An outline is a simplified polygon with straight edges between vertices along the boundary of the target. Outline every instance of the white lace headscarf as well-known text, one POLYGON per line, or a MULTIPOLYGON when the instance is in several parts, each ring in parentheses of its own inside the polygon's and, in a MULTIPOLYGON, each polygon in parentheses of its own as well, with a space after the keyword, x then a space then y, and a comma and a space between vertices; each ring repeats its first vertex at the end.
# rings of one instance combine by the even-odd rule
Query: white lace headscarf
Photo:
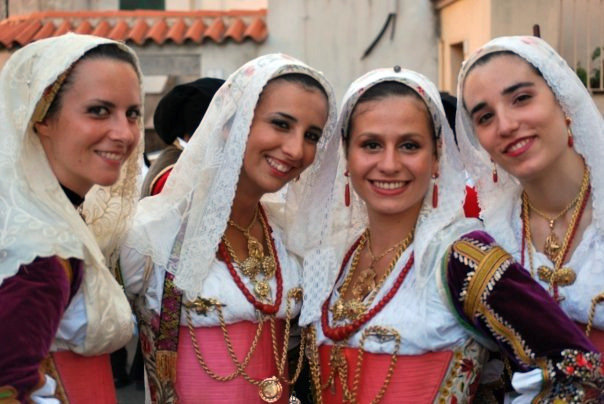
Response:
POLYGON ((477 60, 487 54, 502 51, 510 51, 526 61, 539 70, 561 106, 565 114, 572 119, 571 128, 573 133, 575 150, 583 156, 590 171, 593 207, 593 222, 598 232, 604 231, 604 123, 603 118, 586 89, 576 74, 553 48, 540 38, 528 36, 496 38, 472 54, 462 67, 458 82, 458 104, 456 121, 458 142, 465 167, 476 185, 481 212, 486 228, 496 237, 498 242, 512 254, 519 254, 519 247, 515 241, 514 228, 510 224, 512 212, 519 200, 522 188, 517 180, 502 169, 498 169, 498 183, 492 182, 492 165, 488 153, 481 147, 476 136, 470 116, 463 103, 463 95, 464 82, 469 70, 477 60))
POLYGON ((64 258, 77 258, 84 261, 83 290, 88 321, 84 346, 71 347, 77 353, 92 354, 110 352, 126 344, 133 331, 130 307, 121 289, 105 264, 113 258, 131 220, 138 196, 136 177, 139 171, 138 161, 142 147, 142 143, 124 165, 118 183, 108 187, 95 186, 87 193, 83 208, 87 224, 82 219, 65 194, 53 172, 38 137, 33 130, 33 114, 46 89, 87 51, 102 44, 114 43, 137 58, 127 46, 108 40, 91 36, 67 34, 58 37, 37 41, 15 52, 5 64, 0 75, 0 210, 1 214, 0 241, 0 282, 16 273, 21 265, 29 264, 37 257, 58 256, 64 258))
MULTIPOLYGON (((439 159, 439 199, 437 208, 432 208, 432 186, 425 197, 416 226, 413 245, 415 261, 414 267, 416 287, 421 288, 429 282, 435 282, 434 276, 437 265, 432 265, 436 258, 432 256, 439 249, 429 248, 431 244, 438 244, 441 240, 441 230, 462 217, 462 206, 465 190, 465 177, 452 132, 447 120, 438 90, 431 81, 419 73, 397 67, 374 70, 359 78, 350 85, 344 97, 336 130, 338 136, 346 133, 351 115, 358 100, 365 91, 376 84, 387 81, 399 82, 413 89, 421 98, 427 107, 433 122, 437 141, 437 152, 439 159)), ((303 272, 304 302, 300 319, 300 325, 307 325, 319 319, 321 306, 330 293, 346 251, 367 226, 368 222, 366 207, 364 203, 351 188, 351 207, 345 207, 344 197, 346 161, 342 146, 340 153, 338 172, 336 179, 329 188, 332 197, 325 209, 329 216, 328 224, 321 234, 321 245, 306 253, 303 272)))
MULTIPOLYGON (((216 256, 218 246, 226 228, 235 194, 254 111, 262 91, 269 80, 286 74, 297 73, 309 76, 318 81, 328 95, 328 119, 317 147, 314 163, 302 173, 299 180, 289 183, 286 189, 275 194, 265 195, 263 202, 270 220, 284 236, 287 248, 296 253, 302 253, 312 241, 317 239, 315 229, 321 229, 322 212, 309 204, 309 189, 318 183, 329 183, 335 175, 336 167, 332 158, 326 158, 337 153, 338 139, 333 135, 337 111, 331 86, 321 73, 284 54, 269 54, 248 62, 231 75, 214 96, 208 109, 194 135, 177 162, 160 195, 144 199, 140 202, 135 218, 135 223, 125 245, 134 249, 174 275, 174 283, 189 296, 201 295, 204 281, 216 256)), ((316 195, 318 201, 328 197, 316 195)))

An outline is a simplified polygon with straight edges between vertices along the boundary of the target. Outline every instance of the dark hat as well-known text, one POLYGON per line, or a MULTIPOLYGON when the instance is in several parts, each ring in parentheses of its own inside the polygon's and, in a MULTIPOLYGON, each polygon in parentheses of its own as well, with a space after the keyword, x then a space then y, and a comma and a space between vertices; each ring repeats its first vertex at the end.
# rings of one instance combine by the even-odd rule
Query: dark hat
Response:
POLYGON ((156 131, 162 140, 168 144, 173 143, 177 137, 182 137, 187 134, 192 135, 202 119, 214 95, 224 82, 224 80, 212 78, 202 78, 195 81, 176 86, 161 99, 154 113, 154 126, 156 131))

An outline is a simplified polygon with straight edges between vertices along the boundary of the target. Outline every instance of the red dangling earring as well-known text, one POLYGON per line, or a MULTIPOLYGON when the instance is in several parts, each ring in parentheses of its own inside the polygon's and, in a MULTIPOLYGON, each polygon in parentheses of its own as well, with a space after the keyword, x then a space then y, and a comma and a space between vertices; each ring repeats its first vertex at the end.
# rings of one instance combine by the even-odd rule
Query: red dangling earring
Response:
POLYGON ((349 176, 349 172, 347 169, 344 174, 345 177, 347 177, 346 185, 345 186, 344 198, 345 206, 348 207, 350 206, 350 195, 349 176))
POLYGON ((432 206, 433 208, 437 208, 438 204, 438 185, 437 181, 438 179, 438 175, 439 174, 435 173, 431 176, 434 181, 433 185, 432 200, 432 206))
POLYGON ((499 182, 498 181, 498 175, 497 168, 495 163, 491 158, 492 166, 492 181, 495 183, 499 182))
POLYGON ((566 117, 567 129, 567 133, 568 135, 567 140, 567 144, 569 148, 572 148, 574 145, 574 140, 571 128, 570 127, 572 121, 570 117, 566 117))

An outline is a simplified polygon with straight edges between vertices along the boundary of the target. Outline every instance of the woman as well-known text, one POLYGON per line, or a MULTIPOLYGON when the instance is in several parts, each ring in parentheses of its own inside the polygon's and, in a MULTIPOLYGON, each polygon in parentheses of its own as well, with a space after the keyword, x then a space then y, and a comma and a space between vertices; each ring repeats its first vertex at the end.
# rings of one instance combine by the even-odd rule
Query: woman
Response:
MULTIPOLYGON (((316 339, 310 342, 316 349, 311 356, 313 383, 318 392, 317 402, 346 402, 470 402, 474 396, 487 351, 477 341, 488 347, 499 347, 524 370, 564 363, 580 353, 591 361, 589 366, 601 366, 593 348, 544 291, 526 275, 524 270, 483 231, 476 220, 461 217, 465 178, 451 131, 435 86, 420 74, 395 67, 373 71, 356 80, 346 92, 337 130, 343 135, 345 157, 335 184, 333 202, 328 208, 331 218, 321 246, 306 254, 303 276, 305 299, 299 323, 310 324, 316 339), (528 334, 527 316, 543 311, 547 317, 544 332, 556 330, 557 338, 547 345, 528 334), (526 317, 508 309, 519 309, 504 297, 517 295, 526 305, 526 317), (350 198, 350 185, 358 197, 350 198)), ((583 379, 556 369, 556 388, 598 389, 604 381, 601 374, 583 379)), ((561 396, 556 389, 551 397, 561 396)))
POLYGON ((604 270, 600 264, 604 258, 604 232, 602 194, 604 190, 604 152, 600 146, 604 131, 603 119, 586 89, 564 60, 542 39, 531 37, 509 37, 495 39, 473 54, 465 64, 460 75, 459 97, 458 134, 463 157, 469 173, 477 183, 482 214, 487 230, 528 269, 532 277, 551 293, 569 317, 576 321, 600 351, 604 351, 604 270), (487 84, 495 76, 500 78, 487 84))
POLYGON ((308 235, 298 230, 308 221, 313 207, 307 204, 309 184, 335 176, 335 167, 326 154, 337 152, 337 139, 331 136, 335 122, 335 105, 329 85, 321 74, 292 58, 277 54, 260 57, 239 68, 216 93, 200 125, 176 164, 161 193, 141 201, 132 231, 122 251, 121 262, 127 293, 138 296, 142 342, 151 402, 287 402, 289 385, 299 372, 299 365, 289 379, 285 363, 290 330, 289 321, 298 314, 301 296, 297 259, 286 251, 285 244, 293 251, 304 251, 308 235), (267 195, 281 190, 288 183, 287 190, 271 196, 267 195))
POLYGON ((2 135, 0 139, 0 200, 3 224, 0 245, 0 321, 4 330, 0 345, 0 398, 22 402, 43 401, 116 403, 108 353, 128 343, 133 331, 132 314, 124 294, 107 267, 116 257, 112 254, 121 241, 134 210, 137 194, 138 157, 142 148, 140 141, 142 98, 138 63, 135 54, 123 44, 91 36, 69 34, 38 41, 15 52, 3 67, 0 79, 2 135))

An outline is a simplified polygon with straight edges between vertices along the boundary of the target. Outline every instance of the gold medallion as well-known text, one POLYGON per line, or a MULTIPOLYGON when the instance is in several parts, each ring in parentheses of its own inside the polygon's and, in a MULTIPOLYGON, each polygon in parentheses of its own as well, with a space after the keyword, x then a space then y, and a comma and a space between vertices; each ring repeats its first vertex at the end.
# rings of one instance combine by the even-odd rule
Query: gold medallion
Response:
POLYGON ((263 299, 267 299, 270 295, 271 293, 271 289, 269 284, 265 281, 260 281, 255 284, 254 289, 255 294, 259 297, 263 299))
POLYGON ((554 283, 560 286, 566 286, 571 285, 575 282, 576 278, 576 274, 572 268, 567 267, 563 267, 557 270, 544 266, 540 266, 537 271, 540 279, 541 280, 548 283, 554 283), (552 276, 554 277, 552 282, 552 276))
POLYGON ((551 260, 549 261, 555 262, 558 255, 561 247, 561 243, 559 239, 553 231, 548 235, 545 241, 544 248, 544 254, 551 260))
POLYGON ((259 273, 260 269, 260 261, 254 256, 251 255, 245 259, 241 265, 241 270, 244 275, 250 278, 254 277, 259 273))
POLYGON ((264 250, 261 243, 254 237, 250 236, 249 235, 248 244, 248 253, 250 257, 254 257, 260 259, 262 258, 264 254, 264 250))
POLYGON ((281 397, 282 391, 282 386, 277 377, 273 376, 265 379, 259 384, 259 394, 262 400, 269 403, 276 402, 281 397))
POLYGON ((264 274, 266 278, 271 278, 275 275, 276 271, 276 267, 275 262, 273 258, 269 256, 265 256, 262 261, 261 267, 264 274))

